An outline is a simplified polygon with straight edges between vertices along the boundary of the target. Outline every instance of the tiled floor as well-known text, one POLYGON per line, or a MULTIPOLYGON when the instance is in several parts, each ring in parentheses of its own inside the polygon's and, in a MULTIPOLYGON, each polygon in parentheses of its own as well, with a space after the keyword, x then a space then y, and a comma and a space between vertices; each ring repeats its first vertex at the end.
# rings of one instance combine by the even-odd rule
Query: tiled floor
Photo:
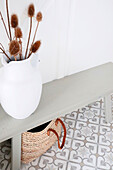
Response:
MULTIPOLYGON (((108 125, 105 121, 104 106, 103 99, 100 99, 100 100, 93 104, 83 108, 77 111, 73 111, 71 114, 67 114, 62 120, 64 120, 64 122, 67 128, 67 135, 66 142, 65 146, 62 151, 57 148, 57 143, 51 148, 43 155, 39 158, 32 162, 28 164, 22 164, 22 166, 21 170, 113 170, 113 123, 109 123, 108 125)), ((10 163, 11 159, 10 152, 10 142, 6 142, 1 144, 0 149, 0 169, 5 170, 10 170, 10 163)))

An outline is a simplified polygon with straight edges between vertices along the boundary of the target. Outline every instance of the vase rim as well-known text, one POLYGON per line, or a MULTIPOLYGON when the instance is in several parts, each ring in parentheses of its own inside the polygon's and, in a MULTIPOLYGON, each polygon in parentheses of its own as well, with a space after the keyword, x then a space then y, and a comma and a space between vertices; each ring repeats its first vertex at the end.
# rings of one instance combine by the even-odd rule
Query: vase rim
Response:
MULTIPOLYGON (((7 66, 15 64, 19 64, 28 62, 29 61, 33 58, 34 58, 34 54, 33 53, 30 57, 23 60, 13 61, 13 60, 9 62, 7 62, 3 54, 1 58, 1 64, 2 62, 3 66, 7 66)), ((38 54, 37 53, 37 55, 38 55, 38 54)))

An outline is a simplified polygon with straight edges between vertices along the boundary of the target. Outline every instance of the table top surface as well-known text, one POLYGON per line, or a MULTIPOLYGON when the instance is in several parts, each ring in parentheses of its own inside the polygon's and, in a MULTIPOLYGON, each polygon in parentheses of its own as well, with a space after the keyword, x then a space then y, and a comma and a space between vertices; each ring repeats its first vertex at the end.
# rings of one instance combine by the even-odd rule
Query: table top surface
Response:
POLYGON ((43 87, 42 95, 40 103, 37 109, 31 116, 27 118, 22 120, 18 120, 11 117, 7 114, 5 112, 0 105, 0 142, 4 141, 30 129, 40 125, 55 118, 63 116, 68 113, 82 107, 95 101, 100 97, 109 94, 113 92, 113 63, 108 63, 81 72, 71 75, 61 79, 55 80, 51 82, 44 84, 43 87))

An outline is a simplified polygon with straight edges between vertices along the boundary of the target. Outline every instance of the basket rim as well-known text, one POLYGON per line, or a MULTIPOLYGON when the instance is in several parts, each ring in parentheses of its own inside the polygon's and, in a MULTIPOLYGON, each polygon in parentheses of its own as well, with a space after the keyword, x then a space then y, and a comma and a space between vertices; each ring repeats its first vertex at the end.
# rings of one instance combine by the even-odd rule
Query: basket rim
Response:
POLYGON ((54 120, 53 120, 48 124, 46 128, 39 132, 25 132, 21 134, 24 135, 34 135, 32 136, 36 135, 34 136, 38 135, 36 136, 47 133, 47 130, 54 124, 55 124, 56 119, 54 120))

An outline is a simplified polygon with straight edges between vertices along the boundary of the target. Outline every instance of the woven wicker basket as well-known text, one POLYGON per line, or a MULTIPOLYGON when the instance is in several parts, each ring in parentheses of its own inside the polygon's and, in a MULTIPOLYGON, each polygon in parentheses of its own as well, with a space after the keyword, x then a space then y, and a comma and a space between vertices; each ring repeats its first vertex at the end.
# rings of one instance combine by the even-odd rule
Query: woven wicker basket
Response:
POLYGON ((45 129, 39 132, 34 133, 30 132, 26 132, 22 134, 22 144, 21 151, 22 149, 21 155, 21 159, 23 163, 28 163, 32 161, 40 156, 48 150, 56 141, 58 138, 58 145, 59 149, 62 149, 64 145, 66 136, 66 130, 65 126, 61 120, 59 119, 58 119, 50 122, 45 129), (60 134, 61 136, 61 123, 64 129, 64 135, 62 144, 60 147, 59 138, 60 134))

